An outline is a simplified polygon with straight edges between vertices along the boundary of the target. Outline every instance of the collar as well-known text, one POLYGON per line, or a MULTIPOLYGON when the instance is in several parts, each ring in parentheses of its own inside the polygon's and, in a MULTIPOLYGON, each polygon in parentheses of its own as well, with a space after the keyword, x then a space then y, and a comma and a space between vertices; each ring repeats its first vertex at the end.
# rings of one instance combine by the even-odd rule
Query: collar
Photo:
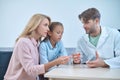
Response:
POLYGON ((56 48, 58 43, 58 41, 55 46, 56 47, 53 47, 50 41, 51 40, 48 40, 48 44, 51 49, 56 48))
POLYGON ((38 42, 33 38, 31 38, 31 40, 34 46, 39 46, 39 42, 38 42))
MULTIPOLYGON (((109 34, 108 33, 106 27, 101 27, 101 33, 98 43, 97 47, 101 46, 107 38, 109 34)), ((89 41, 89 34, 86 34, 83 36, 85 41, 90 45, 91 45, 89 41)))

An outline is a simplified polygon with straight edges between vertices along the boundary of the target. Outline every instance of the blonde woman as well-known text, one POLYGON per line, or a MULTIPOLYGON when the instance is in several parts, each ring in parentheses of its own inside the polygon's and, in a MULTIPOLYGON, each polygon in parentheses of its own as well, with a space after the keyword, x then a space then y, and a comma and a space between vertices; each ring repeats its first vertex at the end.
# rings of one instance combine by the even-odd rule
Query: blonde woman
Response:
POLYGON ((41 37, 46 37, 48 30, 49 32, 49 27, 48 27, 51 21, 49 17, 45 15, 41 14, 36 14, 32 16, 32 17, 26 26, 26 27, 22 33, 16 40, 16 42, 11 59, 6 73, 4 77, 4 80, 36 80, 38 75, 43 74, 50 68, 56 65, 61 64, 66 64, 68 62, 69 58, 69 57, 66 56, 60 57, 57 59, 48 63, 39 65, 39 57, 38 48, 39 42, 41 39, 41 37))

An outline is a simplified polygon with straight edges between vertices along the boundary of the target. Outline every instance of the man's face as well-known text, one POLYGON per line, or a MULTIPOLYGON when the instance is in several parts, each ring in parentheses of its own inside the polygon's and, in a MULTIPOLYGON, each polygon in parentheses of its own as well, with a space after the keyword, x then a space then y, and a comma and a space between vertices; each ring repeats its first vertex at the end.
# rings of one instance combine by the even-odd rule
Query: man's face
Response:
POLYGON ((81 21, 83 24, 83 26, 86 32, 86 34, 91 34, 95 32, 96 31, 96 27, 97 23, 96 25, 96 19, 94 20, 91 19, 86 22, 82 21, 84 20, 82 18, 81 21))

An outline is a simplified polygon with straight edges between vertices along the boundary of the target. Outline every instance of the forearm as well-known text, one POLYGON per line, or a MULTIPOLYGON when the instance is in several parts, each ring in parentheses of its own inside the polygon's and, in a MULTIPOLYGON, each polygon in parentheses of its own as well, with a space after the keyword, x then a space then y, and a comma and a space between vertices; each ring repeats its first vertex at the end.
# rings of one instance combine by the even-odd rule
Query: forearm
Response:
POLYGON ((49 62, 45 64, 44 63, 45 71, 49 71, 47 70, 54 66, 58 64, 57 60, 52 60, 54 61, 49 62))

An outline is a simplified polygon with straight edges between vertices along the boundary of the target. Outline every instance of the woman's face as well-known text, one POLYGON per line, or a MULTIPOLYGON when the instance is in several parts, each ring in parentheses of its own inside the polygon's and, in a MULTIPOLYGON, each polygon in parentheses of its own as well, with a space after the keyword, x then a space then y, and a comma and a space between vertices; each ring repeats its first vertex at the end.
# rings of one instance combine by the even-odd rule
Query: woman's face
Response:
POLYGON ((38 36, 39 34, 40 36, 41 37, 46 37, 49 30, 49 21, 46 17, 39 25, 37 29, 38 36))

